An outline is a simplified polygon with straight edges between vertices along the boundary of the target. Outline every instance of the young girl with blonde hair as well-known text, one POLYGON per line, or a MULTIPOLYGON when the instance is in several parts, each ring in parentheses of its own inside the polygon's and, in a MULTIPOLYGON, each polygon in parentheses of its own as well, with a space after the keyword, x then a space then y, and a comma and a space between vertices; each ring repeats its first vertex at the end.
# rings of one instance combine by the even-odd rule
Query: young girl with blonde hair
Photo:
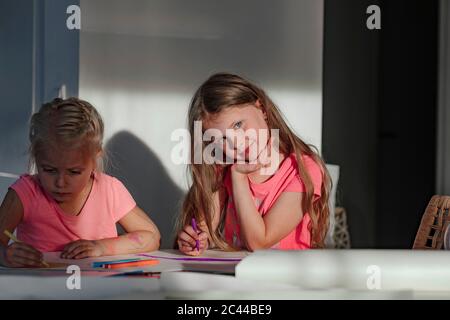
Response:
POLYGON ((57 99, 43 105, 39 111, 32 116, 29 133, 30 145, 30 164, 38 173, 23 175, 10 187, 0 208, 0 264, 11 267, 42 267, 43 252, 62 251, 61 257, 76 259, 100 256, 142 252, 154 250, 159 247, 160 235, 156 226, 136 204, 133 198, 121 182, 115 178, 101 172, 103 148, 102 144, 104 127, 101 117, 94 107, 87 102, 76 98, 70 98, 65 100, 57 99), (16 228, 19 241, 9 244, 9 239, 3 231, 13 232, 16 228), (126 230, 126 234, 118 236, 116 226, 117 221, 126 230))

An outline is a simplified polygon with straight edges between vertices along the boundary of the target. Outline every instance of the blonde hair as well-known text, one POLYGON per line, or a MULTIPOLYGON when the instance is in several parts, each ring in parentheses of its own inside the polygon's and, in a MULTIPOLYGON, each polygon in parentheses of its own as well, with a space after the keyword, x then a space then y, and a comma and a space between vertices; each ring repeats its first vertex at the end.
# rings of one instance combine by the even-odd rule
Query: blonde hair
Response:
MULTIPOLYGON (((182 208, 182 212, 177 221, 177 229, 180 230, 189 223, 194 216, 198 221, 205 221, 211 238, 215 245, 224 250, 231 250, 235 249, 226 243, 223 235, 223 231, 227 197, 223 182, 227 166, 215 164, 195 164, 193 160, 194 150, 194 122, 219 113, 227 107, 253 104, 259 101, 267 116, 267 122, 269 129, 279 129, 279 152, 288 155, 295 152, 300 177, 305 185, 306 192, 302 198, 302 208, 304 213, 309 213, 311 220, 308 228, 311 232, 312 246, 316 248, 324 247, 324 240, 328 229, 329 217, 329 211, 328 200, 331 187, 331 179, 323 161, 314 147, 305 143, 289 128, 277 107, 262 89, 239 76, 227 73, 219 73, 213 75, 203 83, 195 93, 190 104, 188 119, 191 136, 191 161, 188 169, 192 179, 192 184, 185 198, 182 208), (318 200, 314 201, 314 190, 312 180, 303 163, 302 155, 308 155, 321 167, 322 175, 321 196, 318 200), (220 223, 218 228, 212 233, 213 196, 218 191, 220 195, 226 195, 220 197, 220 223)), ((207 142, 203 142, 204 148, 207 142)))
MULTIPOLYGON (((29 154, 30 152, 30 161, 29 165, 30 171, 35 171, 37 157, 44 148, 50 145, 54 146, 72 148, 85 148, 89 156, 95 157, 101 151, 103 151, 103 141, 104 125, 100 115, 94 107, 89 103, 74 97, 66 99, 56 98, 50 102, 43 104, 39 111, 32 115, 30 123, 29 137, 30 143, 29 154)), ((103 171, 103 157, 98 157, 97 170, 103 171)))

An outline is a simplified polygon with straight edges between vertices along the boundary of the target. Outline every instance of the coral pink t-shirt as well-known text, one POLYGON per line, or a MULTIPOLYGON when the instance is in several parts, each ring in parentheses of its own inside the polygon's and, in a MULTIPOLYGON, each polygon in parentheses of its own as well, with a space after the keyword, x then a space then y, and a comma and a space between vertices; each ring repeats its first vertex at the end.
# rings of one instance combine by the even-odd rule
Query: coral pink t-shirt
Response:
MULTIPOLYGON (((304 184, 300 178, 295 154, 292 154, 285 158, 275 174, 263 183, 254 183, 249 180, 249 184, 255 205, 259 213, 263 216, 268 213, 279 197, 284 192, 306 192, 304 184)), ((245 246, 240 236, 240 227, 232 196, 231 172, 229 170, 225 178, 225 186, 229 195, 225 223, 225 238, 228 244, 232 245, 239 248, 244 248, 245 246)), ((308 213, 304 213, 303 218, 294 230, 271 248, 277 249, 283 249, 287 250, 294 249, 307 249, 311 248, 311 235, 307 225, 310 223, 310 217, 308 213)), ((314 202, 321 196, 322 171, 317 163, 309 156, 302 156, 303 163, 311 178, 314 188, 314 202)))
POLYGON ((137 205, 128 191, 118 179, 102 173, 96 173, 90 193, 80 213, 76 216, 65 213, 56 202, 41 186, 36 175, 23 175, 10 187, 18 194, 23 206, 23 218, 17 228, 17 238, 43 252, 61 251, 66 244, 79 239, 94 240, 106 238, 117 237, 116 223, 137 205))

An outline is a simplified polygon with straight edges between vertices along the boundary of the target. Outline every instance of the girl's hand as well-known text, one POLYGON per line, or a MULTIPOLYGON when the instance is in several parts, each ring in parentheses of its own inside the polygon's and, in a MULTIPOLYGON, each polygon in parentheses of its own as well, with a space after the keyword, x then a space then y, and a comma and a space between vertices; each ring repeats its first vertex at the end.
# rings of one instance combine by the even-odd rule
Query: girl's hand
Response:
POLYGON ((208 247, 208 234, 202 231, 197 234, 191 226, 187 224, 183 230, 179 232, 177 240, 178 246, 180 251, 187 255, 196 256, 202 254, 208 247), (199 248, 197 251, 196 245, 196 241, 200 242, 199 243, 199 248))
POLYGON ((263 166, 259 163, 255 164, 250 164, 244 163, 246 164, 233 164, 231 168, 232 172, 232 173, 242 175, 247 175, 251 173, 255 172, 261 168, 263 166))
POLYGON ((278 147, 274 148, 275 139, 272 136, 267 142, 267 143, 263 150, 259 153, 257 158, 255 162, 251 163, 236 163, 231 167, 231 171, 235 176, 247 175, 255 172, 261 169, 264 169, 270 166, 274 156, 278 153, 278 147))
POLYGON ((25 243, 21 242, 15 242, 8 246, 4 251, 4 265, 7 267, 44 267, 43 260, 43 254, 31 246, 25 243))
POLYGON ((79 259, 91 257, 98 257, 104 255, 104 248, 102 244, 98 241, 84 240, 77 240, 66 245, 61 254, 61 258, 68 259, 79 259))

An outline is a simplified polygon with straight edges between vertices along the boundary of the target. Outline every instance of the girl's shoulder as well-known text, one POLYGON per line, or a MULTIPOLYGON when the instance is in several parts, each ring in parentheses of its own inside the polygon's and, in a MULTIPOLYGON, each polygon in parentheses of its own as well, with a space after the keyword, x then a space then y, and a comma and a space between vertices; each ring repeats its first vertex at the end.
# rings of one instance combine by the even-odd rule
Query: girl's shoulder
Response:
POLYGON ((114 219, 114 221, 118 221, 133 209, 137 205, 131 194, 122 182, 122 181, 115 177, 104 173, 95 173, 95 177, 97 184, 96 193, 96 197, 104 199, 108 201, 111 209, 111 214, 114 219))
POLYGON ((12 189, 17 192, 16 193, 25 195, 28 197, 32 196, 36 196, 42 193, 42 192, 39 181, 37 175, 23 174, 9 187, 12 189))
POLYGON ((97 186, 98 186, 98 190, 103 191, 109 193, 115 193, 113 194, 126 192, 126 188, 122 182, 122 181, 115 177, 105 173, 100 172, 96 172, 95 174, 95 178, 97 186))
MULTIPOLYGON (((303 165, 308 172, 312 177, 312 178, 317 177, 321 177, 322 175, 322 169, 319 163, 318 163, 314 160, 312 156, 308 155, 302 155, 301 157, 303 165)), ((293 153, 289 155, 290 163, 290 165, 295 166, 297 165, 297 157, 295 153, 293 153)))
POLYGON ((97 182, 103 184, 108 184, 117 183, 115 182, 119 180, 113 176, 110 175, 102 172, 95 172, 94 177, 97 182))
MULTIPOLYGON (((320 196, 321 192, 321 187, 323 179, 323 170, 320 164, 315 161, 312 156, 306 155, 302 155, 301 157, 304 168, 307 172, 313 184, 314 192, 316 195, 320 196)), ((299 174, 297 170, 297 175, 296 174, 297 179, 294 180, 292 184, 297 188, 293 189, 299 189, 304 190, 304 183, 301 178, 299 174)), ((298 171, 297 162, 297 158, 294 153, 289 156, 292 166, 295 166, 298 171)))
POLYGON ((39 203, 46 200, 46 196, 43 189, 40 184, 39 180, 36 175, 22 174, 9 188, 14 191, 17 195, 19 199, 22 204, 24 212, 24 219, 29 215, 29 211, 39 203))

